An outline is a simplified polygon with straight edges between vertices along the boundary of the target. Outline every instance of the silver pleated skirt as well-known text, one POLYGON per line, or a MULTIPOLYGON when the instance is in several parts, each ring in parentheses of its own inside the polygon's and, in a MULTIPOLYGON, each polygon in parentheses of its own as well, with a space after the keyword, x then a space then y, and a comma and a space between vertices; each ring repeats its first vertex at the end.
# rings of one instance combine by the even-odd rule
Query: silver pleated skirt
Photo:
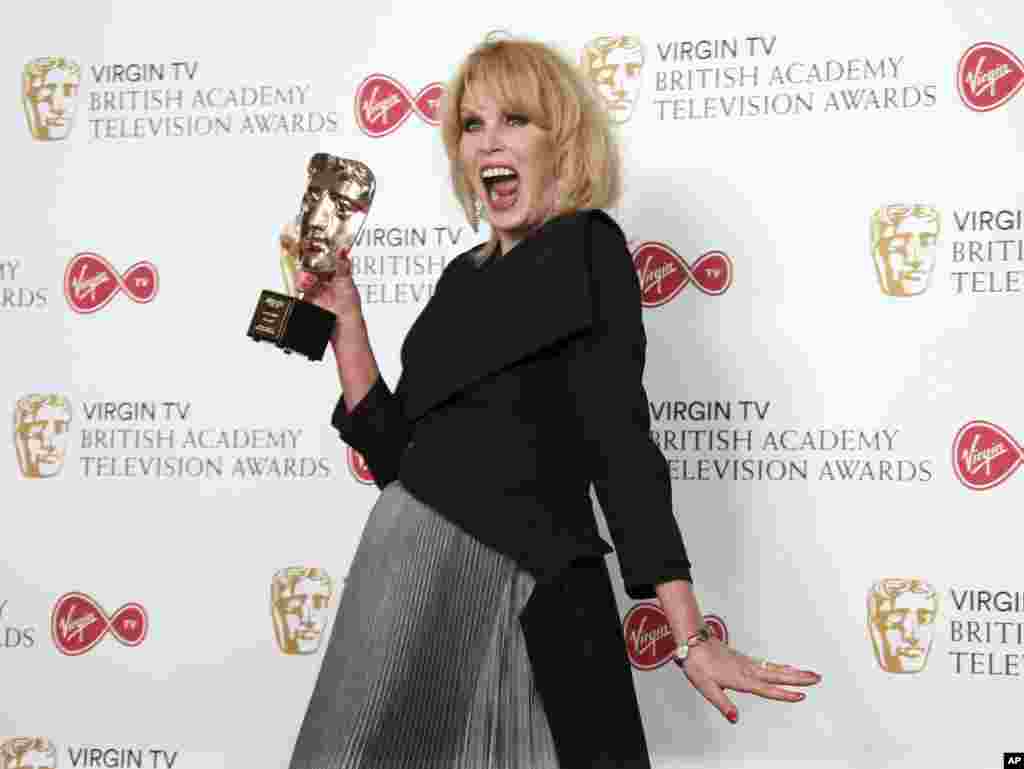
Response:
POLYGON ((535 580, 512 560, 478 542, 411 495, 397 480, 386 487, 371 512, 344 586, 331 637, 289 769, 558 769, 550 727, 536 688, 518 618, 533 589, 535 580))

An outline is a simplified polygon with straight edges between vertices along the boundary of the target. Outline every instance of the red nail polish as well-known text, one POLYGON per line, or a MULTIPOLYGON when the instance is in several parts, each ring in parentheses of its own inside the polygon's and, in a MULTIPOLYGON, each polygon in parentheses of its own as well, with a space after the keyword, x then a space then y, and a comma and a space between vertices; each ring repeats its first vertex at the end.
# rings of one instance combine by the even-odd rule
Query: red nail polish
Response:
POLYGON ((731 711, 726 714, 727 719, 733 724, 737 723, 738 719, 738 715, 737 711, 731 711))

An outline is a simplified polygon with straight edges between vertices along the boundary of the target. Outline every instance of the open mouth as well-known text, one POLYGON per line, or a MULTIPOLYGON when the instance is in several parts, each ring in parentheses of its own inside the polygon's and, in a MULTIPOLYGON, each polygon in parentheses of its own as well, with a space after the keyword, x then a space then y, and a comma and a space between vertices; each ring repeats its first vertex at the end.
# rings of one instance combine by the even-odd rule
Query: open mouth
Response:
POLYGON ((518 198, 519 186, 519 176, 515 170, 507 166, 496 166, 485 168, 481 172, 481 180, 487 192, 487 197, 490 209, 499 211, 506 210, 514 206, 518 198))

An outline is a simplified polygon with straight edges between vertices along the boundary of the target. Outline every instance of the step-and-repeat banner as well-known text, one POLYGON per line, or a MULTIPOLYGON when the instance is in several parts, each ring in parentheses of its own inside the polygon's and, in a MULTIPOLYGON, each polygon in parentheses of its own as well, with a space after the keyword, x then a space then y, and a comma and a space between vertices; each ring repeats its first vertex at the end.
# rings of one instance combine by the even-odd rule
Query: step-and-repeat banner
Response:
POLYGON ((281 236, 298 211, 308 157, 320 151, 363 160, 377 175, 377 197, 351 257, 375 351, 387 381, 397 381, 399 346, 448 262, 487 235, 473 232, 452 197, 436 116, 443 85, 466 52, 496 28, 556 45, 593 79, 615 119, 625 155, 625 195, 613 214, 626 230, 643 291, 652 435, 671 465, 675 510, 694 562, 695 583, 713 629, 737 650, 822 671, 825 681, 797 706, 735 695, 741 717, 735 727, 710 708, 667 659, 672 645, 658 607, 619 595, 624 633, 656 767, 995 767, 1024 746, 1017 710, 1024 688, 1024 579, 1019 564, 1024 426, 1017 338, 1024 305, 1024 12, 1016 4, 933 0, 849 4, 807 11, 804 3, 723 2, 700 7, 642 3, 374 4, 108 3, 11 4, 0 37, 0 146, 6 178, 0 264, 2 565, 0 575, 0 767, 284 768, 318 671, 358 536, 379 491, 328 423, 339 388, 330 355, 319 365, 245 338, 260 290, 282 290, 281 236))

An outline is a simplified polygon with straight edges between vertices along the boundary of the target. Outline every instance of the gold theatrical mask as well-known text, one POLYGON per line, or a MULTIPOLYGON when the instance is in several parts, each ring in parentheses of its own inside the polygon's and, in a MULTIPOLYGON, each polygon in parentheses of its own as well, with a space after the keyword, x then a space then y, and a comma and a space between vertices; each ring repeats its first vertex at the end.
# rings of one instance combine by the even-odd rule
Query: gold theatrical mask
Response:
POLYGON ((0 741, 0 769, 54 769, 58 766, 56 746, 48 739, 43 737, 15 737, 0 741))
POLYGON ((917 673, 925 668, 932 644, 938 611, 939 597, 933 586, 921 579, 887 578, 878 581, 872 587, 867 599, 868 625, 877 662, 882 669, 891 673, 917 673))
POLYGON ((307 181, 298 216, 286 225, 280 237, 280 262, 287 294, 262 291, 247 335, 258 341, 270 341, 288 352, 299 352, 314 360, 321 360, 337 320, 332 313, 304 300, 304 292, 296 289, 296 276, 299 269, 327 281, 336 273, 339 257, 347 257, 363 226, 375 193, 375 177, 368 167, 359 161, 318 153, 312 157, 307 168, 307 181))
POLYGON ((938 210, 933 205, 891 205, 881 207, 872 214, 871 223, 872 252, 883 293, 890 296, 914 296, 926 291, 937 260, 940 217, 938 210))
POLYGON ((605 36, 593 39, 586 44, 581 55, 581 67, 584 73, 594 84, 606 103, 609 116, 613 122, 623 123, 629 120, 639 99, 642 82, 642 72, 645 59, 643 45, 636 36, 605 36))
POLYGON ((64 465, 69 439, 69 426, 72 420, 71 405, 65 397, 57 394, 32 394, 20 398, 16 403, 14 415, 14 440, 18 462, 23 478, 46 478, 58 476, 64 465))
POLYGON ((80 88, 81 75, 79 64, 62 57, 36 58, 25 65, 22 75, 22 97, 31 135, 42 142, 65 139, 72 129, 75 107, 80 88))
POLYGON ((308 169, 307 187, 302 200, 299 225, 300 231, 300 263, 296 266, 315 274, 334 274, 339 254, 347 256, 363 225, 375 192, 375 179, 369 168, 361 162, 320 153, 311 159, 308 169))
POLYGON ((291 567, 278 571, 273 577, 271 591, 271 606, 276 640, 281 652, 291 655, 303 655, 314 654, 319 650, 329 618, 329 606, 333 592, 333 583, 327 572, 318 568, 291 567))

